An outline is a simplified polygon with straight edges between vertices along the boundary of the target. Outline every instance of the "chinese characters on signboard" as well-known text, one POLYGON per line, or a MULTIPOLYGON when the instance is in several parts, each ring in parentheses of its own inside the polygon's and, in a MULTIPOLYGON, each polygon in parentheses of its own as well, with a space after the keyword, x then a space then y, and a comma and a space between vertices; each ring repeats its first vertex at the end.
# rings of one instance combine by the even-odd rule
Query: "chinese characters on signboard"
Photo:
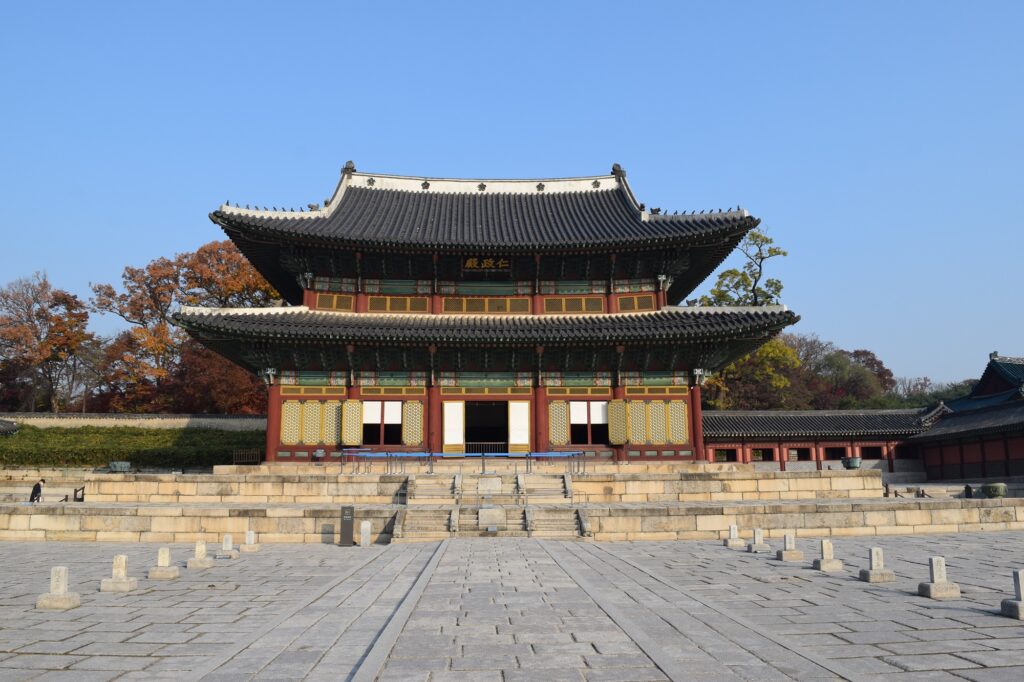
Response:
POLYGON ((462 267, 464 271, 501 271, 510 269, 510 260, 506 258, 494 257, 464 257, 462 267))

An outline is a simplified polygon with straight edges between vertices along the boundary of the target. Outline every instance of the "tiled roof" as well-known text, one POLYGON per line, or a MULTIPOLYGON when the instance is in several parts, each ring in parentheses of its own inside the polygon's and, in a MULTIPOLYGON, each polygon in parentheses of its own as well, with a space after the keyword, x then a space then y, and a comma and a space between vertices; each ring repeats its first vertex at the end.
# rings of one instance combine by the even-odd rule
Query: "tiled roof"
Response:
POLYGON ((284 238, 347 248, 396 248, 458 253, 468 248, 481 252, 524 253, 571 248, 657 247, 682 244, 715 245, 725 239, 742 236, 760 222, 743 209, 712 213, 668 215, 641 210, 619 168, 610 175, 562 179, 502 180, 458 180, 367 174, 347 167, 333 197, 327 206, 306 212, 242 208, 225 204, 211 214, 211 219, 227 231, 271 238, 284 238))
POLYGON ((762 438, 794 438, 888 436, 906 436, 923 431, 926 427, 926 418, 931 412, 926 409, 899 409, 893 410, 744 411, 704 411, 703 416, 704 435, 709 439, 762 438))
POLYGON ((1024 399, 1013 402, 994 405, 984 408, 947 414, 935 425, 925 432, 913 437, 913 441, 931 441, 1003 433, 1015 433, 1024 431, 1024 399))
POLYGON ((984 408, 991 406, 1024 399, 1024 387, 1010 389, 997 393, 993 393, 982 395, 968 395, 946 401, 942 404, 952 412, 959 412, 984 408))
POLYGON ((0 435, 11 435, 17 432, 19 428, 18 424, 15 422, 7 420, 0 420, 0 435))
POLYGON ((764 339, 798 320, 798 316, 782 306, 739 308, 668 307, 657 312, 599 315, 480 315, 364 314, 316 311, 298 307, 251 309, 223 309, 183 308, 175 317, 175 322, 191 332, 203 337, 220 334, 236 338, 272 340, 315 340, 335 343, 360 342, 406 344, 442 343, 451 345, 496 344, 536 344, 602 345, 621 342, 677 343, 725 340, 740 337, 764 339))

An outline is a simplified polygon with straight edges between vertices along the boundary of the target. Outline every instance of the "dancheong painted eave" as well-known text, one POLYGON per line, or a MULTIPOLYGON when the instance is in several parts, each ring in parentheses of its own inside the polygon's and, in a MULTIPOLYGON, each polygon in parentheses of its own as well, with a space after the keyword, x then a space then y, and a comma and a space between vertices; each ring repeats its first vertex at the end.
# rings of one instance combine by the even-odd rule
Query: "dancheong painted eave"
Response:
POLYGON ((309 211, 267 210, 224 204, 209 216, 234 239, 314 244, 343 249, 393 249, 441 253, 480 252, 523 254, 544 252, 607 251, 623 248, 704 247, 727 246, 726 254, 759 220, 740 207, 726 211, 674 214, 649 211, 636 200, 623 171, 616 164, 611 174, 572 178, 513 180, 473 179, 444 179, 357 172, 349 161, 331 198, 322 206, 311 203, 309 211))
POLYGON ((752 336, 762 340, 799 320, 798 316, 783 306, 727 308, 670 306, 655 312, 600 315, 555 315, 533 316, 477 315, 363 314, 317 311, 296 307, 256 309, 212 309, 184 307, 174 318, 176 323, 201 338, 216 336, 254 340, 324 341, 334 343, 487 345, 502 344, 541 344, 583 346, 606 345, 611 343, 682 344, 752 336))

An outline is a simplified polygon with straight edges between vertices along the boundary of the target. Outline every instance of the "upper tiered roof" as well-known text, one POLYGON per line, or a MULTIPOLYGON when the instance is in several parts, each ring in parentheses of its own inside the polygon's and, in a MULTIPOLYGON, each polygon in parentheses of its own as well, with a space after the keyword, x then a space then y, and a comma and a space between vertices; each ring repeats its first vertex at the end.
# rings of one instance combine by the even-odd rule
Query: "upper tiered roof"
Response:
MULTIPOLYGON (((225 204, 209 215, 288 302, 299 303, 303 296, 295 278, 316 268, 309 264, 331 253, 429 254, 527 256, 533 254, 638 254, 660 264, 661 273, 675 278, 668 297, 676 302, 690 292, 717 267, 759 220, 740 208, 714 212, 671 214, 647 208, 636 200, 622 169, 616 164, 608 175, 571 178, 518 180, 446 179, 357 172, 349 161, 334 192, 324 205, 310 204, 310 210, 269 210, 225 204)), ((333 261, 328 274, 350 271, 352 266, 333 261)))
POLYGON ((611 249, 626 246, 658 246, 682 243, 700 245, 747 232, 760 222, 743 209, 670 215, 650 212, 637 202, 618 164, 609 175, 572 178, 512 180, 468 179, 444 179, 356 172, 350 161, 331 199, 324 206, 305 211, 253 209, 225 204, 211 214, 211 219, 229 232, 293 239, 353 248, 395 248, 450 252, 465 250, 520 253, 565 249, 611 249))

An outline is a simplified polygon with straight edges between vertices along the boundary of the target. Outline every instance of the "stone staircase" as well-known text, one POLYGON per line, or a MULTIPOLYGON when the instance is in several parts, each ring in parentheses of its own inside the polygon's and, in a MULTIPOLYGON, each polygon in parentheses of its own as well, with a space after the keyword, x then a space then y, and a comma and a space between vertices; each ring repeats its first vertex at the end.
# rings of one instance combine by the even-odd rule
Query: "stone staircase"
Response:
POLYGON ((439 507, 429 508, 420 506, 408 508, 399 512, 395 521, 392 542, 396 543, 422 541, 441 540, 452 536, 452 517, 458 510, 450 507, 439 507))
POLYGON ((426 504, 431 505, 455 505, 459 496, 460 476, 446 475, 413 475, 408 477, 407 492, 407 504, 412 505, 426 504))
POLYGON ((463 475, 459 499, 460 503, 466 505, 517 505, 523 503, 523 496, 518 484, 519 476, 514 475, 463 475))
POLYGON ((552 475, 548 474, 521 474, 517 476, 519 489, 524 493, 528 504, 567 504, 572 502, 571 476, 567 474, 552 475))
POLYGON ((530 507, 527 511, 529 529, 531 537, 543 538, 578 539, 583 536, 581 525, 580 515, 576 509, 571 507, 530 507))
POLYGON ((580 539, 591 536, 584 512, 570 506, 551 505, 539 506, 458 505, 442 507, 420 505, 401 510, 396 514, 392 541, 396 543, 436 540, 452 537, 459 538, 484 537, 528 537, 570 539, 580 539))

